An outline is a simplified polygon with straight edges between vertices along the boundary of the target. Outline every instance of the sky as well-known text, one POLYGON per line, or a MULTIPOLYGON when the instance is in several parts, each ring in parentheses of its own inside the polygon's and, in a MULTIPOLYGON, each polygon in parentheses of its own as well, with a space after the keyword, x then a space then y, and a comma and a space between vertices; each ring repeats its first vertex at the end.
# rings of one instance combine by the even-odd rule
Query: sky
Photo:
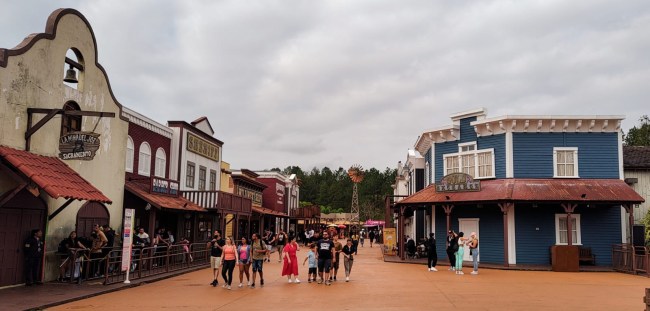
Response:
POLYGON ((642 115, 650 114, 647 101, 650 96, 650 3, 646 0, 606 1, 595 0, 493 1, 413 1, 347 0, 173 1, 169 0, 27 1, 4 1, 0 16, 0 48, 12 48, 30 33, 43 32, 50 12, 62 7, 77 9, 89 20, 97 41, 99 62, 105 69, 118 102, 163 124, 168 120, 190 121, 207 115, 218 139, 224 142, 223 159, 236 168, 258 170, 297 165, 306 170, 327 166, 334 169, 359 164, 366 168, 395 168, 424 130, 451 124, 450 114, 485 107, 489 118, 504 115, 624 115, 623 130, 629 130, 642 115))

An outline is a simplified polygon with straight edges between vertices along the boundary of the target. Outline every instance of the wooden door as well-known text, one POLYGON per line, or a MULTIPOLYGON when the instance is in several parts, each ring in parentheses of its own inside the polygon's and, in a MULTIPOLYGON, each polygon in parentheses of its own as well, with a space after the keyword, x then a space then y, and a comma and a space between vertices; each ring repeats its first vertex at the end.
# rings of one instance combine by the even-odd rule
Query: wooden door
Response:
POLYGON ((40 210, 26 209, 0 208, 0 286, 19 284, 24 282, 24 259, 23 242, 29 235, 32 229, 42 228, 44 220, 44 211, 40 210))
MULTIPOLYGON (((479 218, 459 218, 459 232, 464 232, 464 237, 469 238, 471 233, 472 232, 476 232, 478 237, 479 231, 479 218)), ((472 257, 470 254, 469 247, 465 247, 464 255, 463 260, 466 261, 472 261, 472 257)), ((480 252, 479 254, 479 262, 480 260, 480 252)))

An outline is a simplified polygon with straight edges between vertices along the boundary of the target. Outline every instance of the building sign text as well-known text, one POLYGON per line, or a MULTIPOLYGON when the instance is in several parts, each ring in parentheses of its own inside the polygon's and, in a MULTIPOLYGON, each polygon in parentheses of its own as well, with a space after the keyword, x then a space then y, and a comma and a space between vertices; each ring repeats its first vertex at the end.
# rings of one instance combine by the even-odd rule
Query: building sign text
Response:
POLYGON ((187 150, 205 157, 215 161, 219 161, 219 146, 211 143, 191 133, 188 133, 187 140, 187 150))
POLYGON ((435 185, 437 192, 456 192, 477 191, 481 190, 480 180, 474 180, 471 175, 463 173, 451 173, 451 174, 444 176, 439 183, 435 185))
POLYGON ((92 160, 100 146, 99 134, 90 132, 71 132, 59 138, 59 151, 60 149, 59 158, 65 160, 92 160))

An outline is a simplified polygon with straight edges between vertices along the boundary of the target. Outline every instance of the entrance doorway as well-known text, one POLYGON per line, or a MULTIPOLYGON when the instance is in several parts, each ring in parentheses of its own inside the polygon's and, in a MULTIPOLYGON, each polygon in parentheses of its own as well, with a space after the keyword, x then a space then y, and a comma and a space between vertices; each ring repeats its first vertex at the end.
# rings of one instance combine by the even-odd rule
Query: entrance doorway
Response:
POLYGON ((0 208, 0 286, 14 285, 24 283, 24 257, 23 242, 29 235, 33 229, 39 229, 44 230, 45 222, 46 204, 39 198, 33 196, 30 192, 23 190, 12 199, 0 208))
MULTIPOLYGON (((477 236, 479 235, 479 218, 459 218, 459 232, 463 232, 465 237, 469 239, 471 232, 476 232, 477 236)), ((469 251, 469 248, 466 248, 463 259, 465 261, 473 261, 469 251)), ((480 260, 480 252, 479 254, 479 262, 480 260)))
POLYGON ((90 238, 95 223, 101 226, 109 224, 110 219, 109 212, 103 204, 96 202, 86 202, 80 209, 77 214, 77 223, 76 227, 77 235, 80 237, 90 238))

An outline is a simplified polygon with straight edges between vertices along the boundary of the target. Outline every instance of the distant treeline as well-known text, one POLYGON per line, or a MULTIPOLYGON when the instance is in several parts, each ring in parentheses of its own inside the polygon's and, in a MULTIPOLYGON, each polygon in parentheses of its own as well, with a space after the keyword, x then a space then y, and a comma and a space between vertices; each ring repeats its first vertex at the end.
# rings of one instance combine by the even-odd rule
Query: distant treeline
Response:
MULTIPOLYGON (((280 172, 288 175, 296 174, 300 181, 300 197, 301 205, 320 205, 322 213, 333 213, 350 212, 352 199, 353 184, 347 173, 347 169, 340 167, 336 170, 325 167, 321 169, 314 168, 310 171, 303 171, 299 166, 289 166, 284 169, 274 168, 270 170, 280 172)), ((393 190, 391 186, 395 181, 396 169, 386 168, 383 172, 372 168, 365 171, 365 178, 358 186, 360 210, 360 217, 362 221, 366 219, 384 219, 384 196, 393 194, 393 190)))

